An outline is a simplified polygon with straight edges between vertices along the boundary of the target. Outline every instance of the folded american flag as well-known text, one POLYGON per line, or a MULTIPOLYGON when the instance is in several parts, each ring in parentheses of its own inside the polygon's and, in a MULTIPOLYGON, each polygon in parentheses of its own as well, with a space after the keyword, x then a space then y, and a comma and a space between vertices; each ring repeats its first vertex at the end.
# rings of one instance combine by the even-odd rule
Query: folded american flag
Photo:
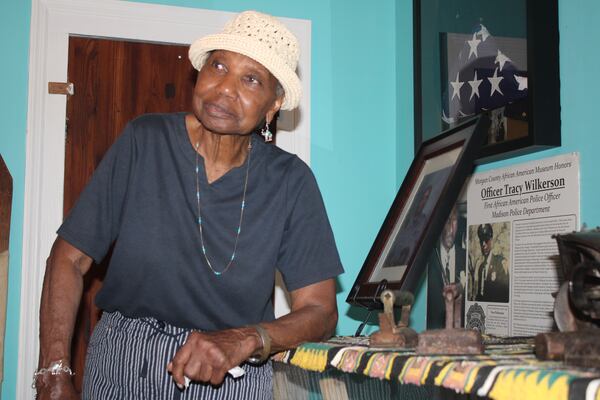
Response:
POLYGON ((446 60, 442 56, 442 65, 447 65, 447 70, 441 73, 446 76, 447 82, 442 81, 442 119, 450 125, 463 118, 508 105, 517 104, 516 110, 511 117, 526 120, 526 107, 522 106, 528 94, 526 38, 493 37, 484 25, 478 24, 473 30, 472 34, 447 33, 444 51, 446 60))

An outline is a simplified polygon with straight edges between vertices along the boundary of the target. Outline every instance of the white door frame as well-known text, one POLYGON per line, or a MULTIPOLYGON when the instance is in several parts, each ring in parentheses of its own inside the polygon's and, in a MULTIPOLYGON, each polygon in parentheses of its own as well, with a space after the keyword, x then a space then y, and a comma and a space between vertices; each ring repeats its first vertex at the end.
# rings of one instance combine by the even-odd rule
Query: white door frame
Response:
MULTIPOLYGON (((78 35, 159 42, 189 44, 199 36, 220 31, 234 13, 112 0, 33 0, 32 4, 26 153, 22 280, 20 311, 19 361, 16 392, 19 399, 34 398, 31 386, 32 373, 37 366, 38 348, 38 322, 39 304, 46 259, 56 236, 55 232, 62 220, 63 188, 64 176, 66 96, 48 94, 47 82, 67 82, 68 40, 70 34, 78 35)), ((300 40, 301 55, 299 70, 302 76, 303 95, 300 106, 302 112, 294 132, 280 132, 277 139, 280 147, 297 154, 306 162, 310 162, 310 59, 311 23, 307 20, 280 18, 300 40)))

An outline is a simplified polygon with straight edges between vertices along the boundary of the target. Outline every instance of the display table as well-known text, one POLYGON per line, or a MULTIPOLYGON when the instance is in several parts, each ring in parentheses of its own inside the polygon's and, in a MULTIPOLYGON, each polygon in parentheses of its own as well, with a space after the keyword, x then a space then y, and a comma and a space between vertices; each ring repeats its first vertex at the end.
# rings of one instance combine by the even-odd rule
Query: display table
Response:
POLYGON ((417 356, 414 352, 401 349, 377 349, 368 347, 368 338, 339 337, 323 343, 306 343, 293 350, 277 354, 274 358, 275 379, 274 384, 275 398, 286 399, 315 398, 320 393, 323 399, 427 399, 437 397, 453 397, 457 393, 481 396, 501 400, 526 399, 591 399, 600 400, 600 370, 572 368, 557 362, 542 362, 535 359, 532 341, 501 343, 492 340, 486 343, 486 354, 478 356, 417 356))

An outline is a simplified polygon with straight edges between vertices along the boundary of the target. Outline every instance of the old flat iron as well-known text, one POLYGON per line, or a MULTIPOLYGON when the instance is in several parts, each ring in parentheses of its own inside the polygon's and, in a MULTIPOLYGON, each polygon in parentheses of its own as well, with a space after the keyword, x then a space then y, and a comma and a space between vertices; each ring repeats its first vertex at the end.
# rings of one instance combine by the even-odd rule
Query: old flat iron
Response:
POLYGON ((413 348, 417 345, 417 332, 408 327, 412 305, 414 301, 413 295, 408 292, 400 292, 397 297, 392 290, 385 290, 381 293, 380 298, 384 308, 384 312, 379 314, 379 322, 380 330, 370 336, 370 345, 374 347, 413 348), (398 324, 395 323, 394 309, 395 304, 401 306, 401 318, 398 324))
POLYGON ((483 343, 481 335, 479 331, 465 329, 461 328, 462 322, 462 303, 464 299, 462 285, 459 283, 444 284, 443 293, 445 304, 446 317, 445 322, 445 329, 428 330, 419 334, 417 350, 417 354, 483 354, 483 343))
POLYGON ((554 312, 554 319, 560 332, 541 333, 536 336, 535 343, 536 356, 543 360, 560 360, 570 365, 585 367, 600 367, 600 229, 553 236, 557 241, 564 277, 564 281, 555 297, 554 312))

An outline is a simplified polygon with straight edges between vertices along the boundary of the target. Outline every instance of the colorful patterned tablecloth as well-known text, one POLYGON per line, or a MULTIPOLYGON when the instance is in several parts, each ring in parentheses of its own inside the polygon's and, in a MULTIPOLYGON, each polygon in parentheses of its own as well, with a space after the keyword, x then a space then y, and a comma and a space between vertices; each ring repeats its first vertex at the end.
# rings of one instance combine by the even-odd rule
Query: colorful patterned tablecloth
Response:
POLYGON ((529 342, 506 344, 487 344, 486 354, 478 356, 420 356, 409 350, 397 349, 368 348, 368 338, 339 337, 323 343, 306 343, 293 350, 280 353, 273 357, 275 361, 286 363, 309 371, 320 372, 333 369, 348 373, 360 374, 373 378, 398 382, 399 384, 433 385, 451 389, 459 393, 475 394, 499 400, 519 399, 568 400, 581 399, 592 400, 600 400, 600 370, 572 368, 558 362, 537 361, 533 353, 533 345, 529 342))

